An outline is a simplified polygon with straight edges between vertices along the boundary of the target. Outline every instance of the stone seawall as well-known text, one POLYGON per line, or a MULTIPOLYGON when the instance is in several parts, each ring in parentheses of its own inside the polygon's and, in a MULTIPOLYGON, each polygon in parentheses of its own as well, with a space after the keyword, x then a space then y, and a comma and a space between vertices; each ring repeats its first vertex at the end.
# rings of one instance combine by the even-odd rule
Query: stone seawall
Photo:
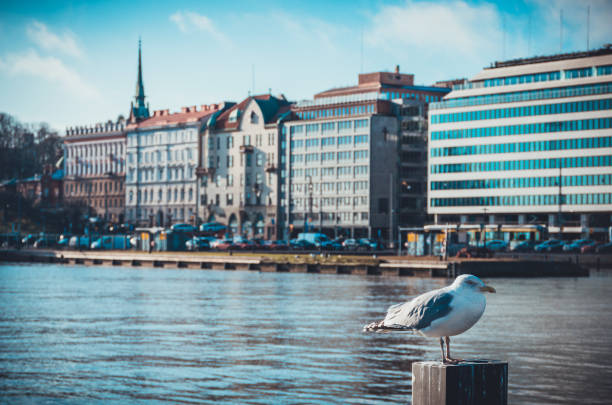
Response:
POLYGON ((190 254, 183 252, 170 252, 149 254, 140 252, 59 251, 47 250, 1 250, 0 261, 13 262, 62 263, 68 264, 164 268, 177 268, 215 270, 242 270, 268 272, 285 272, 395 276, 436 277, 455 277, 461 274, 473 274, 480 277, 566 277, 589 276, 589 271, 576 263, 570 262, 515 259, 466 259, 443 261, 412 259, 402 257, 384 258, 373 260, 369 258, 353 258, 349 261, 334 261, 335 256, 323 258, 318 262, 307 255, 290 255, 294 259, 287 261, 287 255, 229 255, 225 254, 213 255, 190 254))

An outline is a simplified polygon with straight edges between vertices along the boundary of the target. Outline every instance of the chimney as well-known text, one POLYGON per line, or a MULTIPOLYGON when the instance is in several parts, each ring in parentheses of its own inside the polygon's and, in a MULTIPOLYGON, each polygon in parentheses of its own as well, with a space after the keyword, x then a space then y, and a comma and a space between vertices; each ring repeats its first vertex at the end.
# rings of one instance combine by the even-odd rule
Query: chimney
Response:
POLYGON ((401 73, 400 72, 400 66, 398 65, 396 65, 395 72, 397 74, 401 73))
POLYGON ((181 109, 181 113, 186 113, 190 112, 190 111, 189 107, 182 107, 181 109))
POLYGON ((169 113, 169 109, 165 109, 167 110, 163 110, 163 114, 161 115, 170 115, 169 113))
POLYGON ((201 105, 201 111, 208 111, 209 109, 208 105, 201 105))
POLYGON ((191 112, 197 112, 197 106, 195 105, 193 106, 191 106, 190 109, 191 112))

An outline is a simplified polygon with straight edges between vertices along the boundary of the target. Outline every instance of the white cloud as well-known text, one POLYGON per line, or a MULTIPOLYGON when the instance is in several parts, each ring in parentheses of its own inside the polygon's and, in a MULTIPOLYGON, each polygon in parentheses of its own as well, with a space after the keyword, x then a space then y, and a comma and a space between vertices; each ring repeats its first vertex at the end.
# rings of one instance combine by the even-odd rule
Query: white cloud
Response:
POLYGON ((27 36, 38 46, 43 49, 49 51, 58 51, 65 54, 76 57, 81 57, 82 53, 72 33, 66 32, 61 36, 50 31, 44 23, 35 20, 26 26, 27 36))
POLYGON ((297 17, 293 15, 281 12, 277 12, 263 16, 256 16, 259 20, 264 19, 268 19, 275 30, 284 31, 282 36, 285 41, 289 37, 292 42, 292 47, 298 46, 302 48, 309 45, 319 49, 323 48, 329 52, 340 52, 339 45, 343 39, 350 35, 350 31, 340 24, 328 22, 324 20, 304 15, 297 17))
POLYGON ((31 49, 21 54, 10 54, 0 61, 0 71, 4 71, 11 75, 17 76, 22 75, 38 77, 55 84, 59 85, 63 90, 67 90, 77 98, 90 100, 99 98, 100 94, 97 89, 88 83, 75 71, 68 67, 59 59, 51 56, 47 57, 40 56, 35 50, 31 49))
POLYGON ((586 2, 571 0, 531 0, 530 2, 533 6, 540 22, 539 31, 547 43, 547 48, 554 52, 559 51, 560 39, 560 14, 563 10, 563 51, 566 52, 586 49, 587 37, 587 7, 590 6, 589 31, 589 45, 590 49, 597 48, 606 43, 612 42, 612 5, 611 0, 590 0, 586 2))
POLYGON ((439 54, 449 53, 465 57, 481 54, 485 52, 490 54, 499 44, 502 39, 501 18, 494 6, 486 3, 471 5, 463 1, 456 1, 441 3, 427 3, 408 0, 404 5, 383 7, 372 19, 372 27, 366 32, 365 39, 368 44, 396 50, 398 44, 411 49, 403 48, 402 51, 419 50, 434 50, 439 54))
POLYGON ((222 42, 229 43, 229 39, 221 32, 216 28, 211 19, 206 16, 190 11, 178 11, 169 17, 170 21, 174 22, 182 33, 186 33, 194 31, 200 31, 205 32, 214 37, 217 41, 222 42))

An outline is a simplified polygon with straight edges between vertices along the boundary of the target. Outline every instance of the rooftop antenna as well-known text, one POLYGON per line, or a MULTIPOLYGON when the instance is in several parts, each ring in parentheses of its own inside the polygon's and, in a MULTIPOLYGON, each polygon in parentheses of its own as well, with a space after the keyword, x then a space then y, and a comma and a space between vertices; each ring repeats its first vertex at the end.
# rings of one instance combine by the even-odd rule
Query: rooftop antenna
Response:
POLYGON ((590 5, 588 5, 587 8, 587 51, 589 50, 589 46, 590 46, 589 42, 590 30, 590 5))
POLYGON ((560 9, 560 53, 562 52, 563 46, 563 9, 560 9))

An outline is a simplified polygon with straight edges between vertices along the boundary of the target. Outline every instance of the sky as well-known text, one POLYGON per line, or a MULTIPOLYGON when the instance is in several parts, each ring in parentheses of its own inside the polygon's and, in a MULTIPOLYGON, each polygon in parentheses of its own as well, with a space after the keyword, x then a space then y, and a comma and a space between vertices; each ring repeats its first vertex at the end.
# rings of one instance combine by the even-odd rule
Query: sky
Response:
POLYGON ((416 84, 428 85, 440 80, 473 76, 494 61, 585 50, 597 48, 612 41, 612 0, 427 1, 407 0, 375 1, 371 0, 305 1, 185 1, 165 2, 136 0, 120 2, 91 0, 80 2, 3 0, 0 4, 0 112, 8 113, 24 123, 46 122, 62 134, 67 126, 90 125, 128 115, 135 91, 137 70, 138 40, 142 38, 143 75, 145 91, 151 110, 166 109, 177 111, 186 106, 243 100, 250 92, 283 94, 290 100, 312 99, 314 94, 330 88, 356 84, 359 72, 391 71, 399 64, 401 72, 414 74, 416 84), (590 6, 590 17, 587 31, 587 6, 590 6))

